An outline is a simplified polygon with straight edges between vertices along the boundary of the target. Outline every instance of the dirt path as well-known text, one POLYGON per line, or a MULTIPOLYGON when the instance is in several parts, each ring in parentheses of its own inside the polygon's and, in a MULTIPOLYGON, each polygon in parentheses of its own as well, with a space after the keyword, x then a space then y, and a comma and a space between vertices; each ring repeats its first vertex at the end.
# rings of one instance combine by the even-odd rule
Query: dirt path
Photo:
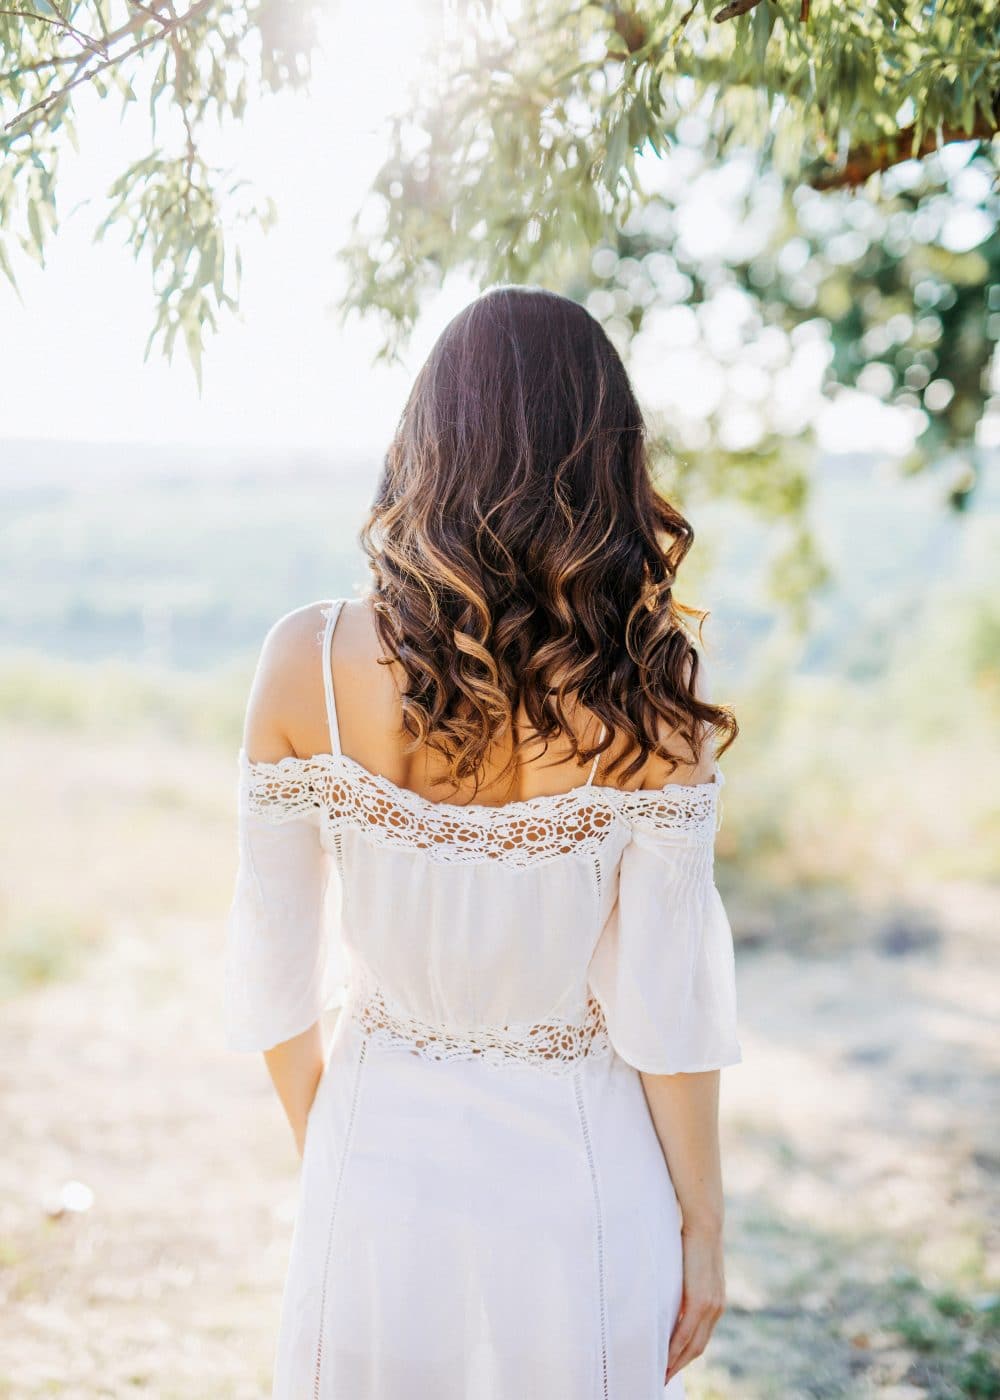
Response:
MULTIPOLYGON (((839 936, 796 956, 766 944, 740 950, 740 978, 745 1064, 724 1076, 730 1305, 707 1360, 689 1371, 690 1400, 783 1400, 875 1396, 896 1400, 1000 1395, 986 1352, 997 1336, 997 1221, 984 1225, 1000 1168, 996 1017, 1000 979, 993 948, 1000 898, 977 888, 927 892, 923 904, 935 932, 914 938, 885 927, 874 945, 839 936)), ((75 975, 3 1005, 0 1062, 4 1147, 0 1170, 0 1396, 18 1400, 57 1395, 73 1400, 144 1395, 170 1400, 257 1400, 265 1395, 295 1196, 295 1160, 259 1060, 228 1055, 220 1037, 220 928, 215 922, 118 910, 114 925, 75 975)), ((228 835, 216 839, 222 863, 232 860, 228 835)))
POLYGON ((725 1112, 731 1307, 707 1368, 720 1396, 759 1397, 987 1397, 1000 1395, 1000 1372, 995 1365, 1000 1328, 1000 1218, 996 1188, 1000 1169, 1000 1039, 996 1032, 1000 985, 994 945, 1000 903, 995 892, 957 888, 922 892, 920 921, 909 937, 906 921, 894 916, 862 944, 832 938, 826 950, 802 956, 766 949, 741 957, 741 989, 747 1026, 747 1063, 728 1075, 725 1112))

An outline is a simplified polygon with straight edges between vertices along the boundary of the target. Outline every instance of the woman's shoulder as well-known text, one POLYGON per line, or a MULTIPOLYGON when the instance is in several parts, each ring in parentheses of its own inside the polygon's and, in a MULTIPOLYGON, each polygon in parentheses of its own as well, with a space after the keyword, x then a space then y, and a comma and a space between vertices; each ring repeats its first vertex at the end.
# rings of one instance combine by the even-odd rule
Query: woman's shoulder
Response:
POLYGON ((279 663, 292 666, 303 664, 311 649, 314 653, 325 624, 324 612, 332 600, 318 600, 298 606, 282 614, 271 623, 265 635, 260 655, 272 664, 279 663))
POLYGON ((370 608, 365 598, 322 598, 299 606, 284 613, 273 622, 266 633, 261 651, 261 660, 270 668, 301 681, 304 672, 314 669, 331 613, 335 614, 337 656, 347 662, 371 656, 376 636, 370 608))
POLYGON ((281 614, 270 626, 262 644, 248 706, 245 746, 256 757, 271 761, 288 753, 303 756, 327 750, 330 737, 325 699, 324 668, 330 668, 341 727, 365 741, 370 730, 390 719, 395 693, 391 680, 376 663, 382 654, 370 607, 365 598, 336 597, 314 600, 281 614), (329 620, 336 622, 332 646, 324 650, 329 620))

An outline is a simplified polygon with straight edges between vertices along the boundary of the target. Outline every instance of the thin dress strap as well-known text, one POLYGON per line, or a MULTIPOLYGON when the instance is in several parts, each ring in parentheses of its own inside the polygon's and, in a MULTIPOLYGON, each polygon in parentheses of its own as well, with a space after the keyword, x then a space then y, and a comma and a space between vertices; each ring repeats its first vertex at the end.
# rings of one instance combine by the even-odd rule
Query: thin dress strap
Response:
POLYGON ((339 729, 333 685, 331 659, 331 648, 333 633, 345 600, 337 599, 326 605, 326 624, 323 635, 322 654, 322 662, 326 710, 330 741, 330 752, 338 755, 342 752, 340 742, 339 729))
MULTIPOLYGON (((598 752, 595 756, 587 781, 584 786, 588 787, 592 786, 597 772, 600 760, 604 754, 598 752)), ((602 723, 599 743, 603 742, 606 732, 606 726, 602 723)))

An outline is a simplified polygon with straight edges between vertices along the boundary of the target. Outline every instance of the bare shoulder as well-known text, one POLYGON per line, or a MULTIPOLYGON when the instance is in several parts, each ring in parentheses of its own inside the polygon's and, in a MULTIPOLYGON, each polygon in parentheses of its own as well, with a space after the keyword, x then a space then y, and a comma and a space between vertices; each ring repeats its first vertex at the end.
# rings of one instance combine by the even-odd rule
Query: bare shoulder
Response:
POLYGON ((383 653, 375 626, 374 616, 368 597, 345 599, 336 627, 334 647, 339 667, 346 669, 357 668, 367 669, 377 664, 383 653))
POLYGON ((320 713, 323 713, 322 676, 319 666, 327 600, 307 604, 283 614, 270 627, 263 640, 251 687, 244 724, 243 744, 251 760, 271 762, 301 753, 301 737, 312 725, 318 695, 320 713))
POLYGON ((409 762, 400 746, 401 688, 406 683, 397 666, 386 657, 376 628, 375 617, 369 597, 346 599, 338 618, 333 640, 331 668, 340 738, 343 749, 367 768, 384 774, 400 785, 409 781, 409 762))
POLYGON ((377 664, 383 655, 370 606, 365 598, 345 599, 338 615, 328 656, 322 646, 332 599, 317 600, 285 613, 272 624, 263 641, 251 687, 244 724, 243 745, 251 761, 275 762, 284 757, 305 757, 329 751, 330 739, 323 669, 329 665, 342 747, 375 767, 389 758, 383 751, 396 719, 397 695, 389 667, 377 664))
MULTIPOLYGON (((337 600, 320 600, 306 604, 283 615, 271 626, 264 640, 261 657, 270 669, 292 677, 293 683, 301 681, 306 670, 313 668, 320 649, 329 610, 337 600)), ((374 660, 380 653, 371 610, 365 599, 345 599, 336 622, 335 646, 338 659, 348 664, 374 660)))
MULTIPOLYGON (((668 783, 697 784, 712 782, 715 765, 715 749, 711 734, 704 743, 697 763, 692 762, 693 756, 689 747, 665 722, 661 724, 658 738, 676 761, 676 766, 672 769, 666 759, 650 756, 643 782, 644 788, 659 788, 668 783)), ((691 681, 693 668, 693 691, 695 698, 703 702, 711 701, 711 690, 704 653, 696 647, 688 664, 687 677, 691 681)))

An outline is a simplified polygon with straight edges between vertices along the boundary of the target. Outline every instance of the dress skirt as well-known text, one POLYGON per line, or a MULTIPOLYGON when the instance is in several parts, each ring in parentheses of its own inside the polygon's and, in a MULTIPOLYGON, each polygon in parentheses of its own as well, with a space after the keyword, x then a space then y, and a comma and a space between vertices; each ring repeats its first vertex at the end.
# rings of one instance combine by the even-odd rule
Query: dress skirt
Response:
POLYGON ((669 1341, 680 1305, 682 1272, 679 1206, 637 1072, 612 1050, 554 1070, 536 1065, 487 1063, 473 1058, 437 1061, 368 1034, 346 1010, 338 1021, 307 1127, 298 1209, 282 1307, 273 1396, 280 1400, 684 1400, 682 1377, 663 1387, 669 1341))

